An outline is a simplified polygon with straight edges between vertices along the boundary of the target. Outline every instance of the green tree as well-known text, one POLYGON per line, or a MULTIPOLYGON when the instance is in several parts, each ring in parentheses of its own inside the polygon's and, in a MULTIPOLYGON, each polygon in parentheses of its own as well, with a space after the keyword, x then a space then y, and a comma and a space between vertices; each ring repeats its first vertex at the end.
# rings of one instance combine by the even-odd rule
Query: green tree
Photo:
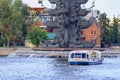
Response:
POLYGON ((27 5, 23 4, 21 0, 14 0, 14 5, 12 7, 12 12, 13 10, 11 17, 11 24, 12 22, 11 26, 11 30, 9 31, 11 31, 11 35, 14 36, 10 39, 12 40, 14 45, 17 45, 15 44, 17 40, 17 39, 21 38, 22 40, 25 36, 26 38, 27 32, 27 25, 26 21, 28 16, 29 16, 29 9, 27 5))
POLYGON ((114 16, 113 21, 113 26, 111 26, 112 30, 111 28, 111 40, 113 44, 115 44, 119 43, 119 35, 120 37, 119 33, 118 28, 119 30, 118 26, 118 22, 120 22, 120 19, 119 18, 115 18, 114 16))
POLYGON ((100 14, 98 21, 99 19, 99 23, 101 27, 101 34, 102 42, 103 42, 109 46, 111 43, 111 39, 110 41, 111 37, 111 27, 109 25, 110 21, 108 17, 107 19, 107 14, 105 13, 101 13, 103 14, 100 14))
POLYGON ((4 44, 7 44, 8 47, 10 42, 12 42, 15 46, 16 44, 16 40, 21 37, 22 37, 25 32, 27 33, 26 30, 28 29, 24 28, 27 26, 26 23, 27 16, 29 15, 28 11, 28 7, 27 6, 23 4, 21 0, 1 0, 0 7, 0 23, 2 24, 2 28, 0 28, 1 30, 1 36, 4 44))
POLYGON ((41 41, 46 39, 47 37, 47 32, 45 30, 41 30, 39 26, 35 27, 34 27, 28 32, 27 39, 31 41, 31 43, 37 46, 38 47, 39 46, 41 41))
POLYGON ((3 41, 3 45, 5 46, 6 39, 9 37, 7 36, 9 33, 9 25, 10 17, 11 13, 10 6, 11 1, 9 0, 1 0, 0 7, 0 22, 2 26, 1 31, 1 38, 3 41))

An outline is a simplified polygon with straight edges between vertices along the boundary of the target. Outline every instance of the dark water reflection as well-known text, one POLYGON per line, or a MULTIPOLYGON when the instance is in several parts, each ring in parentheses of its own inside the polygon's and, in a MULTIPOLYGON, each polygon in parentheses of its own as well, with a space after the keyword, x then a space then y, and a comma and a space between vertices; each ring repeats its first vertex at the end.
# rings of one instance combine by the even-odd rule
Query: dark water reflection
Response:
POLYGON ((0 80, 120 80, 120 58, 107 58, 105 59, 103 64, 99 65, 91 65, 87 66, 83 65, 82 66, 74 65, 70 65, 68 64, 66 59, 60 58, 61 59, 51 58, 17 58, 13 57, 11 58, 5 57, 1 57, 0 60, 0 80))

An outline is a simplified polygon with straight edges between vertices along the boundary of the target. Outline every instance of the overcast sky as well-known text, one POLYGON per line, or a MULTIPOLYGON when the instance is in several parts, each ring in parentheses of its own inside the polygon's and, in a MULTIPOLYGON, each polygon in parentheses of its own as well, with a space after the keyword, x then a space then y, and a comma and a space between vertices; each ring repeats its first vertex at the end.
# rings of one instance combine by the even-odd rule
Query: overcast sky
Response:
MULTIPOLYGON (((100 10, 101 14, 103 12, 105 12, 109 15, 107 16, 111 18, 115 15, 117 18, 120 13, 120 0, 94 0, 95 1, 95 5, 94 9, 96 9, 100 10)), ((22 0, 23 2, 28 4, 28 5, 33 7, 37 7, 42 6, 38 4, 38 0, 22 0)), ((51 5, 48 0, 43 0, 43 5, 49 8, 51 7, 51 5)), ((94 1, 92 0, 89 0, 86 5, 86 8, 89 8, 90 7, 92 2, 94 1)))

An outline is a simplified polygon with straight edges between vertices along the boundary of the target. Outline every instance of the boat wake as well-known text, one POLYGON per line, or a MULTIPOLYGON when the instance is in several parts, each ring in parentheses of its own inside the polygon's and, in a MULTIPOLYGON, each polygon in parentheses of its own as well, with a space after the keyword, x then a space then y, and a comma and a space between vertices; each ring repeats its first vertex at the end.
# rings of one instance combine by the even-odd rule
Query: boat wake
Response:
POLYGON ((43 57, 37 54, 20 54, 12 53, 7 56, 8 57, 14 57, 25 58, 23 57, 28 58, 39 58, 43 57))

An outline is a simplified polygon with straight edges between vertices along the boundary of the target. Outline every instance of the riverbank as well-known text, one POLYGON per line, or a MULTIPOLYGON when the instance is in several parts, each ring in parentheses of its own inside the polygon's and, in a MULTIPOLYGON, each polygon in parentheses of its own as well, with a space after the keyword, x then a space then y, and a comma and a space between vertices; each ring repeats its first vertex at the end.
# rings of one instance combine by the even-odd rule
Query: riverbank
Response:
MULTIPOLYGON (((61 48, 57 50, 58 49, 52 50, 46 50, 48 49, 44 50, 46 49, 42 50, 40 50, 36 49, 38 50, 34 50, 31 48, 23 48, 19 47, 21 48, 0 48, 0 56, 7 56, 14 53, 15 54, 21 55, 25 54, 29 54, 27 55, 31 54, 35 54, 41 57, 47 57, 51 58, 56 57, 68 57, 69 53, 71 50, 68 49, 66 50, 61 49, 61 48)), ((107 48, 101 51, 102 55, 102 57, 116 57, 120 56, 120 49, 111 49, 107 48)))
POLYGON ((16 50, 13 48, 7 48, 1 47, 0 50, 0 56, 6 56, 10 54, 11 53, 15 52, 16 50))
POLYGON ((15 48, 12 48, 0 47, 0 56, 6 56, 12 53, 16 53, 17 50, 27 50, 31 48, 23 48, 19 47, 15 48))

